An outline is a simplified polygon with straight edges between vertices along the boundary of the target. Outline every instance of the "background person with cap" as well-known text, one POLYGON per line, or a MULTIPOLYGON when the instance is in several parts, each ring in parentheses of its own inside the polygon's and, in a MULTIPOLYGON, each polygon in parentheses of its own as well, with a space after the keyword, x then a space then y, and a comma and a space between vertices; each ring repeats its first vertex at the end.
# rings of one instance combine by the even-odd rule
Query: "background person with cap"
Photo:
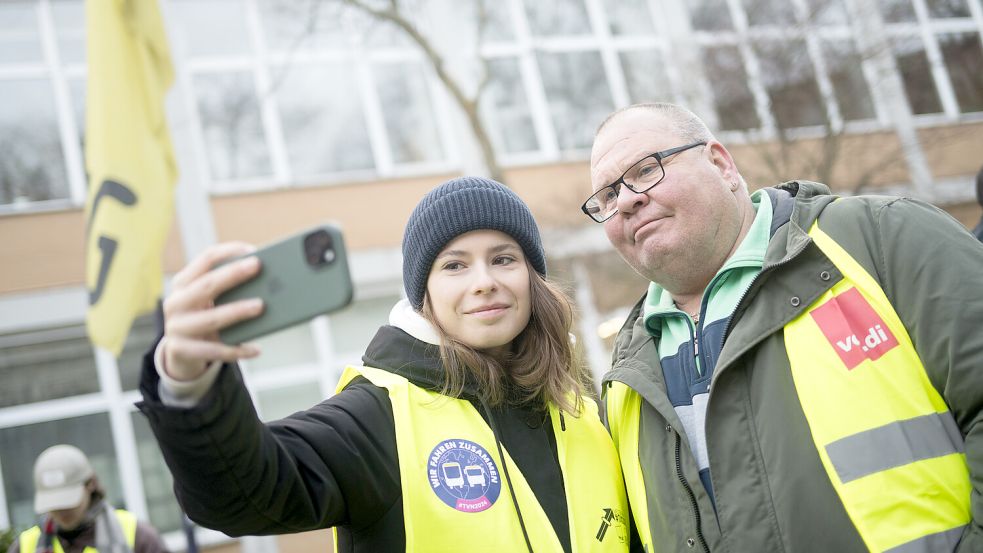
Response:
POLYGON ((40 454, 34 465, 35 510, 42 518, 40 524, 23 532, 8 550, 8 553, 72 553, 97 551, 101 553, 166 553, 166 548, 156 530, 148 524, 137 521, 135 516, 124 510, 114 510, 106 500, 106 494, 84 453, 74 446, 61 444, 50 447, 40 454))
POLYGON ((584 394, 584 368, 576 361, 570 336, 573 314, 570 300, 545 278, 546 266, 538 228, 527 206, 509 188, 488 179, 463 177, 446 182, 427 193, 409 217, 403 240, 403 277, 407 298, 396 305, 365 351, 362 366, 347 368, 336 395, 306 410, 264 425, 258 418, 235 361, 259 354, 251 345, 224 345, 217 340, 218 329, 258 314, 262 306, 249 300, 213 308, 215 295, 258 274, 255 256, 210 270, 222 260, 251 251, 245 244, 220 244, 206 251, 174 277, 174 289, 164 303, 164 339, 144 359, 139 407, 147 416, 174 477, 176 496, 190 517, 200 524, 233 535, 282 533, 335 527, 336 552, 471 551, 599 552, 629 550, 630 533, 624 485, 613 445, 599 419, 596 404, 584 394))

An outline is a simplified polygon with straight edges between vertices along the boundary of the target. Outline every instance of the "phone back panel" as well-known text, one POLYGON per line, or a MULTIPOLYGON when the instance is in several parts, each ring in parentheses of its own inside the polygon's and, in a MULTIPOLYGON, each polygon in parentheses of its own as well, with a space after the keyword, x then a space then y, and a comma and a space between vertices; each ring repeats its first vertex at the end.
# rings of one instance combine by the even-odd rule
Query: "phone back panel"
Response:
POLYGON ((261 259, 261 272, 252 280, 222 294, 216 300, 216 305, 243 299, 260 297, 264 299, 264 311, 259 317, 230 326, 220 332, 221 341, 230 344, 238 344, 308 320, 319 315, 339 309, 351 302, 353 295, 353 287, 350 275, 346 251, 341 232, 335 227, 326 225, 318 228, 327 231, 333 241, 334 259, 329 263, 319 266, 313 266, 306 257, 304 239, 316 229, 310 229, 269 246, 263 248, 254 254, 261 259))

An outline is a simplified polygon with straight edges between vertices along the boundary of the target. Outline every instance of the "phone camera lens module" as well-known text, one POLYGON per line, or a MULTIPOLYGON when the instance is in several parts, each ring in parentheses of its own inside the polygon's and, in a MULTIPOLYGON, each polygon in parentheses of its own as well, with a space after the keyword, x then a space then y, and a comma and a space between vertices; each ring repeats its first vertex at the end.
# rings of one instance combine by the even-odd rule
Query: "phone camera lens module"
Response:
POLYGON ((333 241, 331 235, 323 229, 304 236, 304 249, 305 257, 309 265, 316 267, 330 264, 336 259, 337 254, 333 246, 333 241))

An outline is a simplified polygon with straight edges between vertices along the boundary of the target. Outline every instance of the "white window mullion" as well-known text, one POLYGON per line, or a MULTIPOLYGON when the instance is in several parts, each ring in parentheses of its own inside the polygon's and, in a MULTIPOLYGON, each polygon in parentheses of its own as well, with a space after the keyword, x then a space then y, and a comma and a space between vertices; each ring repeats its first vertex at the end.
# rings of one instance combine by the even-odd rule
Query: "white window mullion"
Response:
POLYGON ((86 194, 85 171, 82 154, 78 139, 78 131, 73 112, 70 93, 60 59, 50 4, 49 0, 39 0, 38 19, 43 53, 52 78, 54 96, 60 139, 62 144, 68 182, 70 198, 73 204, 80 205, 85 204, 86 194))
POLYGON ((951 118, 958 118, 959 110, 958 104, 936 36, 932 31, 930 23, 928 10, 924 0, 912 0, 919 23, 919 29, 931 69, 932 75, 938 90, 944 113, 951 118))
POLYGON ((371 63, 364 55, 355 55, 354 59, 356 78, 363 100, 363 109, 368 131, 369 140, 374 159, 377 172, 380 176, 391 176, 394 171, 394 162, 386 128, 384 115, 377 92, 371 63))
POLYGON ((559 155, 558 141, 553 127, 550 108, 546 96, 526 15, 523 0, 509 0, 511 5, 511 13, 518 46, 521 53, 519 57, 519 66, 529 103, 530 113, 541 150, 548 160, 556 159, 559 155))
POLYGON ((976 32, 983 34, 983 2, 969 0, 968 3, 972 19, 975 22, 976 32))
POLYGON ((260 12, 255 0, 246 0, 245 5, 247 27, 251 43, 255 52, 254 65, 254 75, 260 108, 261 119, 267 138, 271 162, 277 184, 284 185, 291 183, 292 177, 284 138, 282 125, 276 103, 276 84, 272 80, 268 63, 268 55, 262 29, 260 12))
POLYGON ((912 193, 921 199, 930 200, 933 194, 933 178, 916 129, 912 112, 905 91, 903 81, 891 48, 890 36, 875 4, 861 0, 854 0, 847 5, 857 22, 859 51, 863 57, 869 56, 865 63, 875 78, 868 81, 874 85, 871 89, 875 105, 882 105, 887 117, 882 122, 893 127, 901 144, 912 185, 912 193))
POLYGON ((739 38, 738 46, 740 54, 745 64, 749 88, 754 96, 756 109, 765 138, 772 138, 776 135, 777 125, 770 109, 770 98, 761 78, 761 72, 756 55, 751 46, 749 36, 749 24, 744 10, 739 0, 728 0, 728 7, 732 16, 734 26, 739 38))
MULTIPOLYGON (((813 73, 824 102, 830 124, 831 131, 836 134, 842 131, 844 123, 836 98, 835 91, 828 74, 822 50, 822 46, 818 33, 806 32, 804 36, 808 53, 814 69, 813 73)), ((804 0, 793 0, 793 6, 799 19, 807 29, 809 22, 809 9, 804 0)))
POLYGON ((719 128, 719 117, 715 108, 713 88, 705 73, 702 55, 703 46, 700 42, 691 24, 685 0, 649 0, 649 7, 652 13, 661 14, 664 18, 663 24, 665 35, 660 35, 663 39, 662 58, 671 87, 678 101, 700 115, 709 128, 714 129, 719 128), (683 77, 684 72, 688 78, 683 77))
POLYGON ((127 509, 143 520, 148 520, 146 500, 143 488, 139 460, 130 410, 123 399, 118 366, 115 358, 110 352, 94 346, 98 378, 102 392, 108 402, 111 432, 127 509))
MULTIPOLYGON (((464 165, 460 142, 456 138, 462 130, 466 138, 476 145, 477 142, 468 119, 447 88, 437 75, 429 61, 424 61, 423 72, 437 132, 437 136, 444 155, 443 159, 437 161, 438 164, 445 164, 458 169, 464 165), (456 129, 461 125, 464 129, 456 129)), ((456 77, 451 73, 451 80, 456 77)), ((475 153, 479 158, 481 153, 475 153)), ((480 165, 485 165, 483 159, 480 165)))
POLYGON ((607 17, 600 0, 585 0, 587 13, 594 36, 598 42, 603 66, 607 76, 608 86, 616 109, 630 104, 631 100, 628 91, 622 66, 619 57, 619 52, 615 48, 607 17))

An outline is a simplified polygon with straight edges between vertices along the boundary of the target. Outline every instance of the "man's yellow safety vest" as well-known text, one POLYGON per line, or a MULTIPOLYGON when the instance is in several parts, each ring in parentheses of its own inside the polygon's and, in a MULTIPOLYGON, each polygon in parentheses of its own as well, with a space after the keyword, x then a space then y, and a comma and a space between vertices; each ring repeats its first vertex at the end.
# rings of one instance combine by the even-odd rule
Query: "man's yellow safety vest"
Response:
MULTIPOLYGON (((133 514, 121 509, 115 511, 123 534, 131 550, 134 548, 137 526, 137 519, 133 514)), ((20 553, 35 553, 41 534, 41 530, 39 526, 35 526, 19 534, 20 553)), ((53 548, 53 553, 65 553, 58 539, 54 539, 52 544, 53 548)), ((99 553, 95 547, 89 546, 83 550, 83 553, 99 553)))
MULTIPOLYGON (((784 327, 784 339, 795 388, 824 468, 846 511, 867 547, 874 552, 915 551, 952 551, 970 520, 971 485, 960 431, 942 397, 932 385, 905 328, 881 287, 848 252, 815 224, 808 234, 844 277, 784 327)), ((633 517, 646 551, 659 551, 651 536, 644 482, 638 455, 641 396, 622 382, 613 382, 605 394, 611 432, 622 462, 633 517)))
MULTIPOLYGON (((460 549, 477 552, 525 551, 527 546, 516 510, 518 506, 532 550, 538 553, 561 553, 563 549, 551 523, 519 469, 503 446, 501 450, 492 430, 469 401, 452 398, 418 387, 401 376, 370 367, 347 367, 337 390, 342 390, 357 376, 364 376, 374 385, 387 389, 393 407, 407 552, 451 551, 460 549), (509 480, 515 495, 511 498, 509 480), (508 481, 502 469, 507 467, 508 481)), ((554 406, 549 409, 564 483, 573 552, 623 552, 628 550, 627 502, 619 462, 612 442, 599 419, 596 404, 586 397, 579 417, 563 416, 554 406)))

